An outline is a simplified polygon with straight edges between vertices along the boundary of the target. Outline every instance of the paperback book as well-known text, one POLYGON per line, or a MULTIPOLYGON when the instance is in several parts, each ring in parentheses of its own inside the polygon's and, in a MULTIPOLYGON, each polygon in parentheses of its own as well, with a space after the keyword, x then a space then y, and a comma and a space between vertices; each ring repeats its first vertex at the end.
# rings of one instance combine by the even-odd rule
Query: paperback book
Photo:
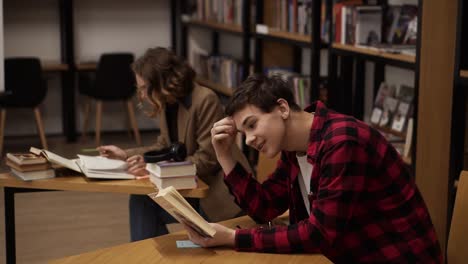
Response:
POLYGON ((110 159, 99 156, 92 156, 78 155, 79 159, 68 159, 47 150, 31 147, 30 152, 35 154, 44 156, 51 163, 59 165, 83 174, 88 178, 109 179, 135 179, 135 176, 127 173, 127 165, 125 161, 110 159))
POLYGON ((190 226, 194 230, 202 237, 213 237, 217 231, 203 218, 197 212, 185 199, 174 187, 170 186, 160 190, 156 193, 151 193, 147 195, 157 203, 170 214, 178 221, 183 224, 190 226))

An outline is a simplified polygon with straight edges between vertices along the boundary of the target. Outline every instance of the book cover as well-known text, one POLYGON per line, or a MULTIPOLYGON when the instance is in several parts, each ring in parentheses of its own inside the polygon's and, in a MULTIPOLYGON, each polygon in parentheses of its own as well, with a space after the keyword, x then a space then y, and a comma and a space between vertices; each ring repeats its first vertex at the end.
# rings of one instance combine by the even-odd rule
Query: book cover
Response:
POLYGON ((379 126, 384 127, 388 127, 391 125, 392 119, 396 111, 398 103, 398 100, 395 98, 390 96, 386 96, 384 100, 383 105, 383 111, 382 116, 379 123, 379 126))
POLYGON ((21 172, 36 171, 45 170, 50 169, 50 165, 47 163, 41 164, 19 165, 7 159, 6 161, 6 165, 9 167, 21 172))
POLYGON ((189 226, 198 233, 201 237, 212 237, 215 235, 216 231, 207 221, 196 212, 193 208, 174 187, 170 186, 170 187, 159 190, 159 192, 147 194, 151 199, 157 203, 177 220, 181 223, 189 226))
POLYGON ((45 170, 35 171, 24 172, 16 170, 12 167, 11 170, 12 174, 18 177, 24 181, 28 181, 44 179, 53 178, 55 177, 55 171, 52 169, 45 170))
POLYGON ((146 168, 149 172, 159 177, 168 177, 187 176, 196 175, 196 165, 189 161, 176 162, 170 161, 163 161, 156 163, 147 163, 146 168))
POLYGON ((163 189, 168 187, 171 186, 178 190, 187 189, 192 189, 197 188, 198 184, 197 183, 197 177, 194 175, 190 176, 172 177, 168 177, 162 178, 155 175, 151 173, 149 178, 152 183, 159 189, 163 189))
POLYGON ((47 160, 43 157, 39 155, 36 155, 32 153, 7 153, 6 156, 8 162, 8 160, 18 165, 23 165, 42 164, 46 164, 47 160))

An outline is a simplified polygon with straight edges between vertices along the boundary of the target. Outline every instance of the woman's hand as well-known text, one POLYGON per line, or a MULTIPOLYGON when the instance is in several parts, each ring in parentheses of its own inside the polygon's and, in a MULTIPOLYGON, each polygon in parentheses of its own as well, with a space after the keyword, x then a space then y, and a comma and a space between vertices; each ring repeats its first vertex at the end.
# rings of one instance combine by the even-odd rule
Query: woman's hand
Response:
POLYGON ((127 159, 127 155, 125 151, 118 147, 114 145, 107 145, 103 146, 97 147, 97 151, 98 150, 100 155, 104 157, 106 157, 112 159, 124 160, 127 159))
POLYGON ((127 159, 126 161, 128 165, 128 173, 137 176, 141 176, 148 175, 149 173, 146 169, 146 164, 144 161, 143 156, 139 155, 135 155, 127 159))
POLYGON ((215 223, 210 223, 210 225, 217 231, 213 238, 208 238, 200 236, 195 230, 185 223, 184 226, 187 231, 190 240, 195 243, 203 247, 207 247, 224 246, 234 247, 235 243, 235 230, 231 229, 219 224, 215 223))

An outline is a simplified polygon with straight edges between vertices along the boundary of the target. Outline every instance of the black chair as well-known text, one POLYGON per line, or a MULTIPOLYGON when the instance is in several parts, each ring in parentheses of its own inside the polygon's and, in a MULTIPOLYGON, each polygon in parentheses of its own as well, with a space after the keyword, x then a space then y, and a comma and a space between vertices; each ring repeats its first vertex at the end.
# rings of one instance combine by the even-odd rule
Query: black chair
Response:
POLYGON ((42 76, 42 70, 40 60, 37 58, 9 58, 5 60, 5 93, 0 98, 0 156, 3 149, 4 128, 6 119, 6 110, 9 108, 33 108, 42 146, 44 149, 48 149, 41 116, 38 106, 44 99, 47 93, 47 88, 46 83, 42 76))
MULTIPOLYGON (((125 101, 128 113, 130 124, 133 130, 137 145, 141 145, 141 139, 135 116, 132 98, 136 91, 134 75, 131 70, 131 64, 134 59, 133 54, 127 53, 110 53, 101 55, 97 68, 95 80, 86 85, 81 78, 79 88, 80 93, 96 100, 96 125, 95 129, 96 139, 96 144, 100 145, 101 138, 100 136, 102 113, 102 103, 105 101, 125 101)), ((88 119, 90 108, 89 100, 85 105, 85 109, 83 127, 83 135, 86 135, 88 119)))

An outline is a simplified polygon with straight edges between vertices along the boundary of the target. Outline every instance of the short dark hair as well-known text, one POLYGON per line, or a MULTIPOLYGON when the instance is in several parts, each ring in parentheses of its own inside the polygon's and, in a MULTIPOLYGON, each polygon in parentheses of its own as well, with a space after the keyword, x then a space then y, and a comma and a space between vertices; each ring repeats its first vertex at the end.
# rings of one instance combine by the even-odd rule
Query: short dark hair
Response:
POLYGON ((225 115, 230 116, 239 111, 248 105, 254 105, 266 113, 270 113, 278 104, 277 100, 281 98, 287 101, 292 111, 301 111, 299 105, 295 102, 290 83, 284 81, 280 75, 276 75, 269 77, 259 74, 250 75, 237 89, 236 88, 225 109, 225 115))
POLYGON ((161 103, 165 103, 169 100, 179 99, 184 97, 192 92, 194 85, 194 81, 196 74, 192 67, 188 63, 171 51, 165 48, 159 47, 148 49, 145 54, 136 60, 132 65, 132 70, 144 79, 147 85, 147 95, 153 106, 153 111, 152 116, 157 115, 161 109, 161 103))

